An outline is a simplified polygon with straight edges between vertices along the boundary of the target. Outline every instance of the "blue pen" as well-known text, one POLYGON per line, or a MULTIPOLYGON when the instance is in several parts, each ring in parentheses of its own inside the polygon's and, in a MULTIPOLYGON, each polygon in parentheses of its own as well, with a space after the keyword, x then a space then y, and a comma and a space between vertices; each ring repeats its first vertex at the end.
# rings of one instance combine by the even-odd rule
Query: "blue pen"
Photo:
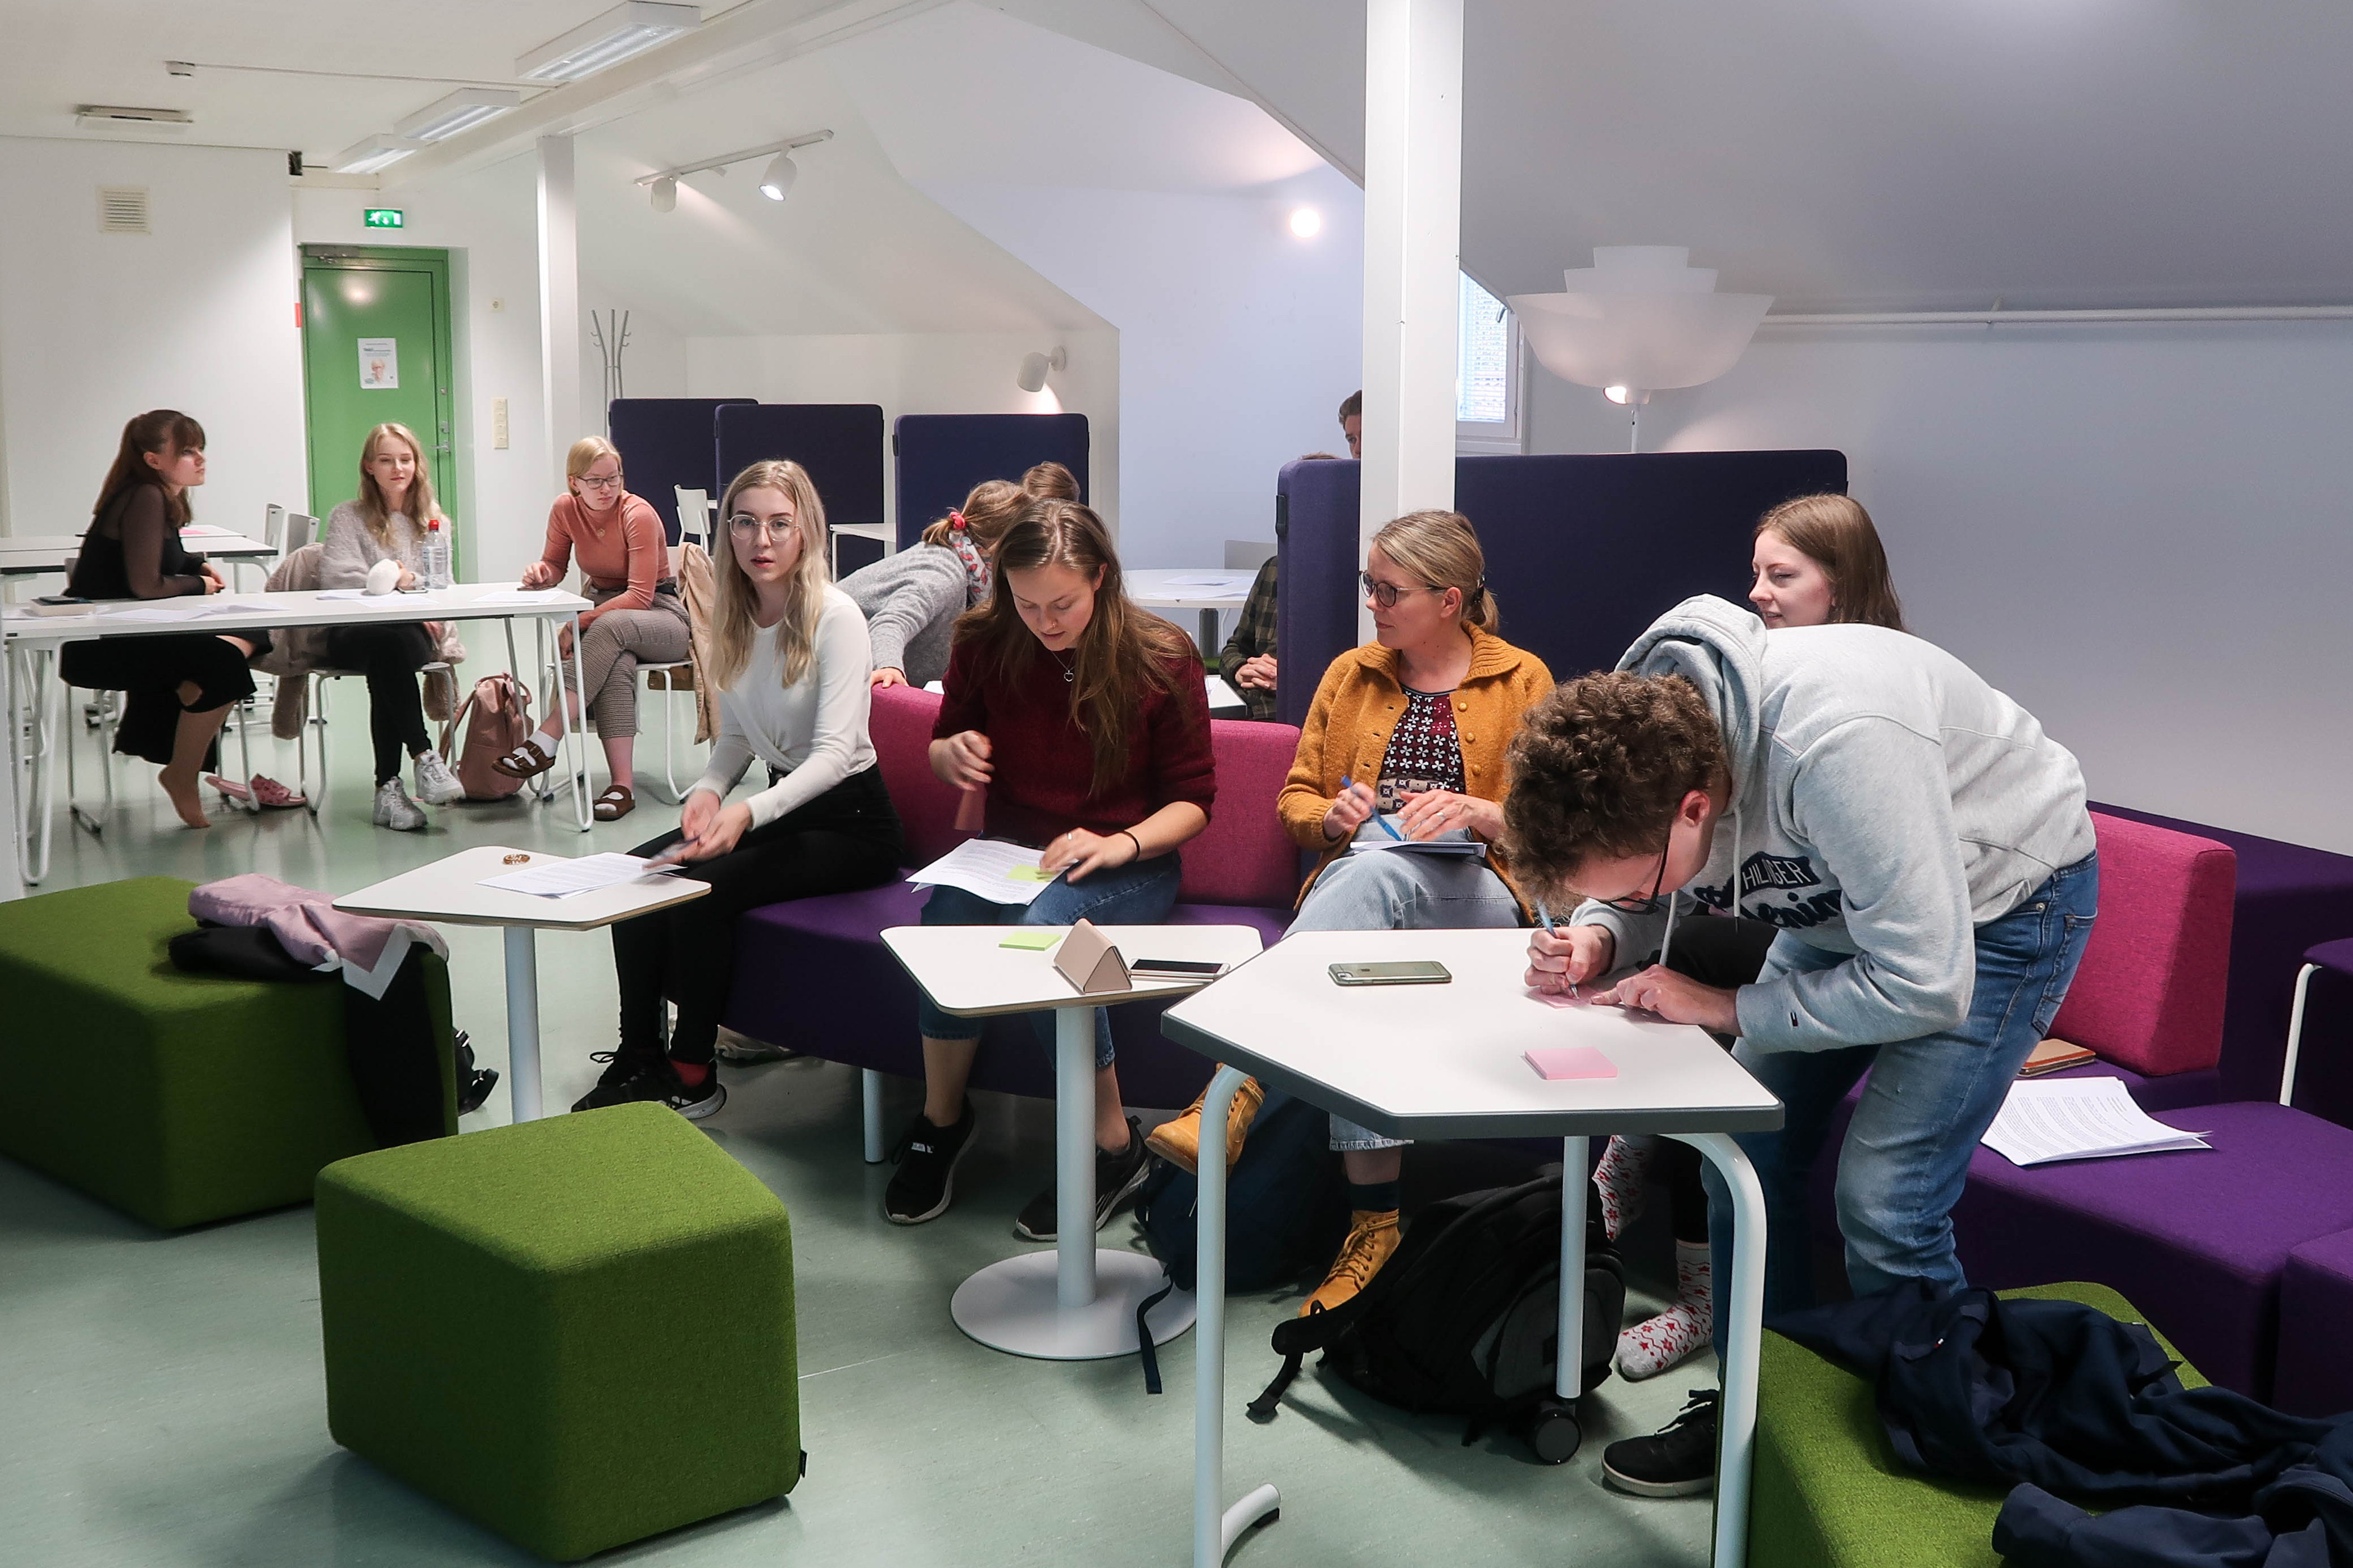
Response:
MULTIPOLYGON (((1393 839, 1402 842, 1404 836, 1376 808, 1373 814, 1373 820, 1393 839)), ((1344 793, 1353 787, 1352 780, 1345 774, 1341 782, 1344 793)))
MULTIPOLYGON (((1535 909, 1539 921, 1547 935, 1556 935, 1555 924, 1543 902, 1538 900, 1535 909)), ((1571 994, 1581 1001, 1581 994, 1576 983, 1571 982, 1571 994)))

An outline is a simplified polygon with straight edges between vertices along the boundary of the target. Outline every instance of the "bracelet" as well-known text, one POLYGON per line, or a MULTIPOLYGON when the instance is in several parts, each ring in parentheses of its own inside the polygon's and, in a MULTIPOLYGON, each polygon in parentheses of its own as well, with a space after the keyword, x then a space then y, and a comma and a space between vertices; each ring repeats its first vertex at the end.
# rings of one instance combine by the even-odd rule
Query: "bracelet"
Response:
POLYGON ((1121 829, 1120 833, 1129 837, 1135 849, 1135 854, 1131 862, 1139 861, 1145 857, 1139 838, 1130 830, 1121 829))

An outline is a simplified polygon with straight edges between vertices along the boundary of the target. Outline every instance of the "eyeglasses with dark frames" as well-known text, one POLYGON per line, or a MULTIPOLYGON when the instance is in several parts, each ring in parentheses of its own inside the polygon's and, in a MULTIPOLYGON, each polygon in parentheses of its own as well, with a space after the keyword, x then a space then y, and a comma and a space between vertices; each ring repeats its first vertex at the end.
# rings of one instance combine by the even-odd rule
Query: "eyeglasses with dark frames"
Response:
POLYGON ((1647 895, 1629 895, 1618 898, 1594 900, 1602 907, 1624 913, 1641 915, 1659 912, 1663 907, 1663 901, 1660 896, 1667 858, 1672 847, 1672 828, 1667 844, 1662 847, 1651 891, 1647 895))
POLYGON ((1377 582, 1367 572, 1359 571, 1361 593, 1381 608, 1393 608, 1402 595, 1416 592, 1442 593, 1444 590, 1431 584, 1401 588, 1393 584, 1377 582))

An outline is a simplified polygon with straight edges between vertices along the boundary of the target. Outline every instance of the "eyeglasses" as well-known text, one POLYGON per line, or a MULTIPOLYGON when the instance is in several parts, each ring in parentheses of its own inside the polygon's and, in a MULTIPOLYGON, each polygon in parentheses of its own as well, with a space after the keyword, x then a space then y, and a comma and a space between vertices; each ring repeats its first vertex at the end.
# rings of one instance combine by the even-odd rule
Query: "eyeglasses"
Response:
POLYGON ((1359 571, 1360 592, 1381 608, 1393 608, 1401 595, 1415 592, 1442 592, 1443 590, 1429 584, 1401 588, 1393 584, 1377 582, 1366 572, 1359 571))
POLYGON ((762 536, 781 540, 790 535, 797 521, 788 516, 766 521, 743 513, 730 517, 729 525, 735 536, 748 541, 762 536))
POLYGON ((617 473, 612 476, 604 478, 584 475, 576 477, 576 482, 585 489, 608 489, 620 488, 623 483, 623 477, 617 473))
POLYGON ((1662 846, 1651 891, 1647 896, 1630 895, 1619 898, 1593 900, 1605 908, 1625 913, 1641 915, 1658 912, 1663 905, 1660 896, 1666 862, 1672 845, 1672 828, 1667 844, 1662 846))

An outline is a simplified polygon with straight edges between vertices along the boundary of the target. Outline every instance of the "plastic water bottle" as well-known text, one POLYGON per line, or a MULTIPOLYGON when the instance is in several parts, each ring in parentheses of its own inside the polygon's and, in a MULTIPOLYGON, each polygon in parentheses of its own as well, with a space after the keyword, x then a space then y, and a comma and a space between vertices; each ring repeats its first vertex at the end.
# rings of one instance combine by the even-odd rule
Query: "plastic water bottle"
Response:
POLYGON ((421 547, 424 585, 428 591, 449 588, 453 584, 451 548, 448 534, 444 531, 441 519, 434 518, 428 521, 427 536, 421 547))

